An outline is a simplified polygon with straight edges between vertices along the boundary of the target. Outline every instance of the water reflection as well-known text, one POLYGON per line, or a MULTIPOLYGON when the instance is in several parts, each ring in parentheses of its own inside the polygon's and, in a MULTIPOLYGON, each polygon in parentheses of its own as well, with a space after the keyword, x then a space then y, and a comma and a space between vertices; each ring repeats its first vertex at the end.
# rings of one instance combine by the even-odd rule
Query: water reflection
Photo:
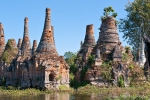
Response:
POLYGON ((43 100, 69 100, 70 96, 69 93, 54 93, 52 94, 47 94, 41 96, 44 96, 40 99, 43 100))
POLYGON ((102 95, 98 94, 94 94, 94 93, 89 95, 85 94, 76 94, 62 93, 53 93, 49 94, 45 94, 33 96, 0 96, 0 100, 102 100, 102 95))

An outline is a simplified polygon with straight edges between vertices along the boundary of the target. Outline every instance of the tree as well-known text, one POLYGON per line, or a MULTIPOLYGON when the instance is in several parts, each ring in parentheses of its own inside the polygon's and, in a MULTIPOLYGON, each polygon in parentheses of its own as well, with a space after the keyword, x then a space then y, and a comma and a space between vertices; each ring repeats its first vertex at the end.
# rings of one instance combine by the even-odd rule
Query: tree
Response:
POLYGON ((119 30, 121 33, 122 31, 124 35, 123 36, 124 40, 127 40, 127 43, 132 46, 132 49, 137 56, 138 54, 139 46, 141 41, 140 37, 144 35, 146 35, 150 36, 150 29, 149 31, 150 25, 150 1, 148 0, 134 0, 134 2, 129 2, 126 6, 125 12, 126 11, 127 11, 127 15, 126 18, 122 19, 120 19, 119 26, 119 30))
POLYGON ((75 53, 68 51, 70 52, 65 52, 64 56, 65 60, 68 64, 69 65, 73 65, 75 62, 75 58, 76 60, 77 53, 75 53))
POLYGON ((65 52, 64 56, 65 60, 68 64, 70 67, 70 75, 69 73, 70 81, 70 86, 76 88, 80 85, 79 84, 75 79, 75 75, 77 71, 78 70, 76 66, 75 61, 77 57, 77 53, 75 53, 68 51, 69 52, 65 52))
POLYGON ((117 13, 115 13, 113 8, 110 6, 105 8, 104 9, 104 14, 103 12, 104 16, 101 17, 102 20, 106 19, 108 16, 113 16, 115 19, 117 17, 117 13))

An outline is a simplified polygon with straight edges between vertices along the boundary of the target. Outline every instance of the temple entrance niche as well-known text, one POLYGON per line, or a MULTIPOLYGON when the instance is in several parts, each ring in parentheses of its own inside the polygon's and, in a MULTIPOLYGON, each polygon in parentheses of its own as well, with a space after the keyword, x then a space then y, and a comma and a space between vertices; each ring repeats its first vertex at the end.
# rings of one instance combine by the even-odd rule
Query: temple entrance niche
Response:
POLYGON ((50 73, 49 76, 49 81, 54 81, 54 73, 50 73))

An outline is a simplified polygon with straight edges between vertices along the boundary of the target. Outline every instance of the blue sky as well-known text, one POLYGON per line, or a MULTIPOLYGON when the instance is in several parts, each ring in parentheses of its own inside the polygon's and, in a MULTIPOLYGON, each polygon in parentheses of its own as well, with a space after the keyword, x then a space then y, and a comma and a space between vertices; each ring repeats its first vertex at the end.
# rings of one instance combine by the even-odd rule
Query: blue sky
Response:
MULTIPOLYGON (((118 20, 121 18, 125 18, 127 13, 124 9, 129 0, 3 0, 0 3, 0 22, 4 25, 5 39, 6 42, 9 39, 14 38, 17 42, 19 38, 23 37, 24 22, 24 18, 28 16, 29 22, 29 33, 31 44, 32 44, 34 39, 35 39, 39 42, 41 37, 44 25, 45 13, 46 6, 47 7, 51 9, 51 22, 54 27, 54 36, 57 50, 60 55, 64 55, 65 52, 69 51, 76 52, 79 50, 80 46, 80 40, 84 41, 86 25, 90 24, 94 24, 94 28, 95 40, 97 41, 99 35, 99 31, 98 28, 100 27, 101 23, 100 18, 103 14, 103 8, 110 6, 112 6, 118 14, 117 18, 118 20)), ((127 45, 127 43, 122 41, 124 40, 122 38, 123 34, 119 32, 119 36, 121 41, 123 42, 123 46, 127 45)))

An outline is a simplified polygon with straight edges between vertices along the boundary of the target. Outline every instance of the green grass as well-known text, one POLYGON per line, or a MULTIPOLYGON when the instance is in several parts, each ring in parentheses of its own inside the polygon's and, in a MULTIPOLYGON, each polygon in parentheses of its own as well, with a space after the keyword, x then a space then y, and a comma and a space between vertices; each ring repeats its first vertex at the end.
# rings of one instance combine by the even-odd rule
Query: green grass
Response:
POLYGON ((11 95, 15 96, 30 95, 37 95, 50 93, 59 92, 66 92, 71 93, 72 92, 73 94, 73 89, 69 87, 67 87, 63 85, 61 85, 60 87, 59 85, 59 90, 51 90, 53 89, 49 90, 41 90, 33 88, 23 89, 25 90, 20 90, 19 88, 11 86, 6 87, 2 86, 0 86, 0 95, 11 95))
POLYGON ((4 95, 21 96, 26 95, 30 96, 51 93, 58 92, 60 93, 65 92, 73 94, 75 93, 80 94, 88 94, 95 93, 102 94, 106 100, 147 100, 147 98, 150 98, 150 86, 136 87, 125 87, 121 88, 117 87, 113 87, 105 88, 107 87, 102 88, 94 86, 87 85, 82 87, 80 87, 76 90, 74 90, 71 88, 69 88, 63 85, 61 85, 60 87, 59 85, 59 90, 55 90, 55 91, 53 90, 49 91, 51 90, 40 91, 39 89, 31 88, 23 90, 20 90, 17 88, 9 86, 9 87, 0 86, 0 95, 4 95))
POLYGON ((137 96, 139 95, 126 96, 122 95, 124 96, 112 97, 107 97, 103 99, 108 100, 149 100, 149 97, 147 96, 137 96))
POLYGON ((23 90, 19 90, 18 88, 10 86, 6 87, 2 86, 0 86, 0 95, 11 95, 15 96, 28 95, 35 95, 47 93, 50 93, 52 91, 39 91, 41 90, 37 89, 32 88, 31 90, 31 88, 23 90))
POLYGON ((68 92, 66 91, 70 92, 74 90, 73 89, 64 85, 60 85, 59 87, 59 91, 61 91, 68 92))
POLYGON ((125 95, 127 96, 130 95, 128 96, 133 95, 137 95, 146 96, 150 96, 150 86, 142 87, 126 87, 122 88, 118 87, 102 88, 99 88, 95 86, 86 85, 86 86, 78 88, 77 93, 83 94, 88 93, 86 94, 94 93, 98 93, 106 95, 111 97, 112 96, 116 96, 125 95))

